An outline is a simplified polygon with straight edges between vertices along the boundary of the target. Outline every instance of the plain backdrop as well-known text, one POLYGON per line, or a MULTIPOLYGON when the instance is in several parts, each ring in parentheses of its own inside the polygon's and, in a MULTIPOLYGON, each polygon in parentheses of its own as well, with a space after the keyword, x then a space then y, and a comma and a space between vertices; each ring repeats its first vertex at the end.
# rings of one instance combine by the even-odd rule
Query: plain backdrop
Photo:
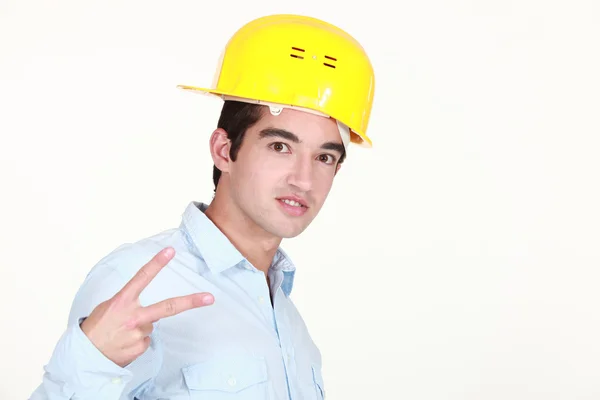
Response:
POLYGON ((150 1, 0 0, 0 319, 0 399, 25 399, 41 381, 44 366, 64 329, 72 298, 91 266, 115 247, 178 225, 187 202, 212 199, 212 169, 207 140, 216 123, 222 100, 176 90, 176 84, 210 85, 221 49, 235 29, 257 16, 287 12, 311 15, 341 26, 365 46, 376 70, 376 97, 369 132, 375 146, 370 150, 353 147, 322 213, 302 236, 282 243, 299 267, 293 296, 322 352, 328 399, 493 400, 600 399, 600 198, 599 179, 600 7, 597 1, 488 0, 366 1, 150 1))

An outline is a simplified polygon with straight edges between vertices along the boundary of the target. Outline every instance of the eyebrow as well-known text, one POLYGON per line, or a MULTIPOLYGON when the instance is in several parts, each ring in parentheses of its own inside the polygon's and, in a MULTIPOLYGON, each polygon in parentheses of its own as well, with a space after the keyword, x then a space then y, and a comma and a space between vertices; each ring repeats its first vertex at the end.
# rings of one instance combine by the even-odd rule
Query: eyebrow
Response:
MULTIPOLYGON (((260 131, 259 135, 260 139, 277 137, 285 139, 290 141, 294 143, 300 143, 302 142, 297 135, 287 130, 278 128, 266 128, 260 131)), ((343 144, 336 142, 327 142, 321 145, 321 149, 335 151, 342 155, 345 153, 345 148, 343 144)))
POLYGON ((295 143, 300 143, 301 141, 298 136, 291 132, 283 129, 275 128, 266 128, 260 131, 260 139, 266 138, 277 137, 286 139, 295 143))

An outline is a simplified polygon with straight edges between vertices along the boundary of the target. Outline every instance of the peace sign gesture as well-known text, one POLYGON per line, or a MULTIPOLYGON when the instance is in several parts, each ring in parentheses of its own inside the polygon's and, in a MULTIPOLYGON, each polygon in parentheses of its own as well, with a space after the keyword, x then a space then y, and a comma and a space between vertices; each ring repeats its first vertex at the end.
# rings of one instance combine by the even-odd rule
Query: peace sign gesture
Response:
POLYGON ((141 293, 168 262, 175 256, 174 248, 167 247, 155 255, 148 263, 144 265, 124 287, 111 298, 99 304, 81 324, 81 329, 95 346, 109 359, 119 366, 123 367, 129 364, 145 352, 150 343, 150 335, 153 329, 153 323, 163 318, 175 315, 187 310, 212 304, 215 298, 209 293, 199 293, 178 297, 170 298, 145 307, 140 306, 139 297, 141 293))

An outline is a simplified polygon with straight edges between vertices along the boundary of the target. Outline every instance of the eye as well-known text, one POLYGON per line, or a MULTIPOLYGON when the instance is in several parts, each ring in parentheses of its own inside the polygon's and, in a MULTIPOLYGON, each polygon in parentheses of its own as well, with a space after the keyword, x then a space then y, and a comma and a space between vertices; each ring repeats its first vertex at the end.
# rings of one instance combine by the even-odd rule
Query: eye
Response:
POLYGON ((323 162, 327 164, 332 164, 336 161, 335 157, 329 154, 322 154, 318 156, 319 161, 323 162))
POLYGON ((289 151, 289 149, 287 145, 283 143, 279 142, 277 142, 271 144, 270 147, 277 152, 284 152, 289 151))

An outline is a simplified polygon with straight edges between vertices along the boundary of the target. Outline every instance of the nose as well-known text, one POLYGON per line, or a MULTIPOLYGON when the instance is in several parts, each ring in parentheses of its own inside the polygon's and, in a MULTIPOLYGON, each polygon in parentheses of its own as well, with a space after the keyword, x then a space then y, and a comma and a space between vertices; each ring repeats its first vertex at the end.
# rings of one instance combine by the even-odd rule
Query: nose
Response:
POLYGON ((299 157, 293 165, 287 181, 288 184, 295 187, 297 191, 306 192, 312 189, 313 171, 313 165, 312 160, 303 157, 299 157))

